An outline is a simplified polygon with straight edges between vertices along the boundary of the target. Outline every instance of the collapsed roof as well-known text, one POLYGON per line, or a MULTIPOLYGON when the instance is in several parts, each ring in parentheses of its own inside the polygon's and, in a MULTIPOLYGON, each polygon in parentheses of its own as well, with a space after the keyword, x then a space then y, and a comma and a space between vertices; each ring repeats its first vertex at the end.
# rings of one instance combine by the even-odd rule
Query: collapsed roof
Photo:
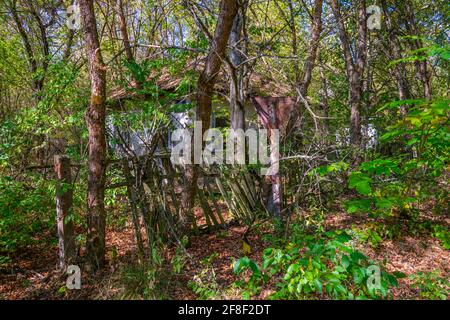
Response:
MULTIPOLYGON (((183 84, 183 81, 186 81, 186 75, 192 71, 199 76, 203 68, 203 63, 196 61, 186 62, 185 72, 179 72, 175 73, 170 71, 167 67, 162 68, 161 70, 152 72, 147 79, 147 81, 154 82, 162 92, 175 92, 179 86, 183 84)), ((253 96, 289 96, 291 92, 291 87, 257 73, 253 72, 248 78, 249 82, 247 86, 251 91, 253 96)), ((123 87, 117 87, 112 89, 108 99, 114 103, 129 99, 137 98, 136 90, 130 90, 123 87)), ((229 74, 222 69, 217 79, 215 87, 215 91, 222 95, 228 95, 230 84, 229 74)), ((199 77, 195 77, 195 80, 190 80, 192 82, 192 90, 190 94, 195 93, 196 79, 199 77)))

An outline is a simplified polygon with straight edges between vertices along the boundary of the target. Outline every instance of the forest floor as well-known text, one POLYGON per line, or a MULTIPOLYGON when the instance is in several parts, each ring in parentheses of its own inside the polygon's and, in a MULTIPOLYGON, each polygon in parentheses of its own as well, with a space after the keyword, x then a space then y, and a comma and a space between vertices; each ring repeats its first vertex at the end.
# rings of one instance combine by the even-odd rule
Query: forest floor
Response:
MULTIPOLYGON (((107 235, 108 266, 87 279, 82 276, 82 290, 65 290, 66 275, 57 270, 57 247, 41 244, 17 252, 9 266, 0 270, 0 299, 103 299, 126 298, 142 298, 142 295, 130 293, 130 285, 138 288, 147 278, 136 275, 137 269, 132 269, 137 260, 133 228, 128 222, 124 227, 109 229, 107 235), (128 269, 129 278, 124 279, 128 269)), ((205 274, 209 274, 209 287, 218 292, 215 298, 232 299, 241 299, 241 293, 233 284, 237 279, 232 267, 233 260, 243 256, 242 249, 242 236, 246 228, 231 224, 227 229, 215 233, 203 234, 193 237, 187 252, 182 271, 177 274, 170 272, 162 272, 156 276, 165 280, 164 294, 156 298, 177 299, 194 299, 198 298, 188 284, 193 279, 204 279, 205 274)), ((384 240, 375 249, 365 243, 358 248, 371 259, 387 262, 386 267, 389 272, 399 271, 409 275, 422 271, 426 272, 436 270, 444 277, 450 278, 450 250, 444 250, 437 239, 422 234, 417 236, 404 236, 391 240, 384 240)), ((344 212, 325 216, 324 225, 326 229, 347 229, 367 223, 367 217, 350 216, 344 212)), ((248 237, 253 251, 248 257, 257 262, 261 260, 262 251, 271 245, 263 240, 264 228, 260 228, 258 232, 251 232, 248 237)), ((399 286, 393 289, 394 299, 418 299, 418 290, 410 288, 410 279, 399 279, 399 286)), ((271 287, 266 287, 256 299, 266 299, 271 293, 271 287)), ((169 247, 166 258, 170 260, 175 254, 175 249, 169 247)), ((449 226, 449 219, 443 218, 438 222, 449 226)))

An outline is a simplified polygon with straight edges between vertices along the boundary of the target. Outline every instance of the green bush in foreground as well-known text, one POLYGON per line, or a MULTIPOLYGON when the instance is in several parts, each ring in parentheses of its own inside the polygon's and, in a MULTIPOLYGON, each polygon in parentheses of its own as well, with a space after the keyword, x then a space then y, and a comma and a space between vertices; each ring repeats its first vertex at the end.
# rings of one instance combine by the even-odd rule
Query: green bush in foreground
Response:
POLYGON ((239 274, 246 270, 251 270, 250 279, 238 281, 238 285, 244 289, 244 299, 260 292, 262 285, 269 282, 272 277, 276 280, 276 292, 271 295, 270 299, 313 299, 317 298, 346 299, 383 299, 389 297, 389 289, 398 285, 397 278, 404 277, 401 273, 390 274, 377 264, 370 260, 360 252, 354 249, 351 244, 351 236, 344 232, 329 232, 321 239, 310 237, 305 237, 304 241, 297 243, 289 243, 281 249, 269 248, 264 251, 262 265, 258 266, 255 262, 246 257, 237 260, 234 265, 234 272, 239 274))

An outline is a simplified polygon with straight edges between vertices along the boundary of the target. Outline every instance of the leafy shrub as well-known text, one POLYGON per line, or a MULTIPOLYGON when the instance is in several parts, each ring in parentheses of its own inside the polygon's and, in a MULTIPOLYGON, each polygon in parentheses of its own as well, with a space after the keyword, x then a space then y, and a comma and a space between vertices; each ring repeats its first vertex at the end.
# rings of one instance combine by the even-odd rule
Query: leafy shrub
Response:
POLYGON ((125 290, 122 298, 129 299, 148 299, 152 300, 161 299, 166 299, 167 288, 170 282, 170 278, 172 274, 170 270, 165 264, 163 259, 160 254, 161 249, 155 245, 150 251, 150 259, 143 263, 127 266, 122 270, 121 279, 125 290))
POLYGON ((410 100, 406 101, 396 101, 388 104, 379 110, 384 112, 388 109, 397 109, 401 106, 408 106, 407 115, 387 129, 385 134, 381 136, 380 141, 385 144, 394 143, 407 146, 398 156, 382 158, 362 163, 358 169, 350 173, 348 187, 357 191, 360 196, 346 203, 346 208, 349 213, 364 212, 383 217, 391 216, 397 213, 412 213, 412 203, 425 202, 436 198, 438 205, 442 206, 441 211, 446 212, 443 204, 438 200, 448 198, 448 192, 438 187, 442 181, 442 175, 448 166, 450 139, 448 124, 450 105, 450 100, 425 101, 421 100, 410 100))
POLYGON ((33 236, 46 229, 53 228, 55 224, 54 203, 54 183, 42 180, 36 180, 33 187, 24 183, 15 181, 12 178, 4 176, 0 178, 0 248, 3 253, 12 252, 21 246, 25 246, 34 242, 33 236))
POLYGON ((188 282, 188 288, 192 290, 197 296, 201 300, 208 300, 213 298, 217 296, 219 288, 217 283, 216 278, 215 272, 213 268, 203 268, 199 274, 195 275, 193 279, 188 282))
POLYGON ((370 225, 370 226, 363 228, 354 228, 354 230, 353 230, 357 236, 358 236, 360 241, 364 242, 368 242, 373 248, 378 248, 381 243, 382 243, 383 239, 377 231, 376 229, 377 229, 375 225, 370 225))
POLYGON ((445 300, 449 298, 450 294, 450 283, 447 278, 442 278, 437 270, 432 272, 420 272, 411 276, 410 277, 413 282, 412 287, 420 290, 420 297, 425 299, 434 300, 445 300))
POLYGON ((194 276, 193 279, 188 282, 188 288, 192 290, 197 296, 201 300, 208 300, 218 296, 219 292, 219 286, 216 280, 216 275, 212 263, 215 259, 219 256, 218 253, 213 253, 213 254, 201 260, 201 264, 205 267, 200 271, 200 273, 194 276))
POLYGON ((348 213, 367 212, 373 217, 388 217, 393 215, 397 212, 406 212, 411 209, 411 203, 416 202, 415 198, 411 197, 411 191, 405 183, 398 177, 402 177, 402 173, 397 160, 389 159, 378 159, 361 164, 359 171, 351 172, 349 178, 349 188, 356 190, 361 197, 360 198, 348 201, 345 204, 348 213), (390 178, 389 182, 385 181, 390 178))
POLYGON ((344 232, 329 232, 321 239, 305 238, 306 243, 290 243, 281 249, 269 248, 264 251, 263 260, 261 267, 247 257, 243 257, 235 262, 234 271, 239 274, 245 270, 251 270, 251 275, 248 281, 240 281, 238 284, 247 288, 246 295, 248 297, 259 292, 262 285, 268 282, 270 278, 274 277, 278 280, 276 293, 271 296, 272 299, 305 299, 322 297, 326 296, 333 299, 376 299, 389 297, 389 288, 399 285, 396 278, 404 276, 400 273, 389 274, 351 246, 351 236, 344 232), (374 276, 379 270, 379 277, 376 282, 374 276))
POLYGON ((434 232, 432 233, 433 237, 434 237, 440 240, 444 249, 449 250, 450 250, 450 233, 449 229, 439 225, 436 225, 434 228, 434 232))

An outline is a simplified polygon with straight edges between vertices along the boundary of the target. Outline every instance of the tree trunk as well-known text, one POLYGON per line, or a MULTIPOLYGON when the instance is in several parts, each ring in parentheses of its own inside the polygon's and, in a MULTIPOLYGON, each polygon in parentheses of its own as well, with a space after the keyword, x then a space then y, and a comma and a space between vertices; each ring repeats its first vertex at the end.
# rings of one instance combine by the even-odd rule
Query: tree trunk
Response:
MULTIPOLYGON (((294 7, 294 4, 292 0, 290 0, 286 3, 289 9, 290 18, 289 16, 289 26, 291 30, 292 37, 291 41, 292 49, 292 53, 294 57, 298 57, 298 41, 297 43, 298 36, 296 24, 295 20, 297 13, 294 7)), ((294 61, 294 71, 296 78, 296 84, 300 83, 301 79, 300 78, 301 74, 300 73, 299 61, 297 59, 295 60, 294 61)))
POLYGON ((212 98, 214 85, 221 67, 234 19, 237 14, 238 9, 237 0, 222 0, 220 4, 220 12, 213 40, 206 61, 205 67, 198 80, 197 101, 197 120, 201 121, 203 125, 203 132, 209 128, 212 109, 212 98))
POLYGON ((349 96, 350 112, 351 110, 350 117, 350 143, 358 149, 361 148, 362 141, 361 122, 361 116, 360 112, 361 106, 361 84, 359 79, 359 75, 353 73, 353 76, 349 86, 349 96))
MULTIPOLYGON (((120 31, 124 47, 124 49, 126 57, 128 63, 131 63, 135 61, 132 50, 127 29, 126 17, 124 11, 123 0, 117 0, 117 9, 119 17, 119 23, 120 31)), ((134 82, 133 85, 137 88, 135 89, 141 90, 142 86, 138 78, 137 80, 134 74, 132 76, 134 82)))
MULTIPOLYGON (((387 5, 386 0, 382 0, 381 3, 383 8, 386 24, 388 28, 388 50, 390 50, 390 55, 392 60, 398 60, 402 58, 401 49, 400 43, 399 43, 391 17, 389 13, 387 5)), ((403 63, 396 63, 394 70, 394 74, 397 84, 398 92, 400 100, 405 100, 410 99, 410 91, 409 86, 405 72, 406 70, 406 65, 403 63)), ((402 115, 406 115, 406 106, 401 106, 400 110, 402 115)))
POLYGON ((74 235, 73 219, 66 219, 70 215, 70 211, 73 203, 73 196, 70 158, 60 155, 56 155, 54 158, 54 168, 57 180, 56 195, 57 228, 59 241, 59 260, 60 268, 63 269, 74 262, 76 257, 75 234, 74 235))
POLYGON ((244 81, 243 77, 244 73, 244 66, 241 66, 242 60, 242 55, 240 51, 244 50, 242 43, 242 34, 244 21, 244 14, 245 8, 241 8, 240 12, 235 16, 229 39, 229 43, 231 48, 230 59, 231 64, 230 69, 231 78, 230 85, 230 105, 231 127, 236 130, 239 129, 245 130, 244 89, 244 81))
POLYGON ((320 37, 322 30, 322 14, 323 0, 316 0, 315 3, 312 24, 312 31, 310 44, 308 50, 308 52, 304 67, 302 80, 299 85, 299 89, 300 93, 303 97, 306 97, 309 86, 311 82, 313 69, 314 69, 317 53, 320 41, 320 37))
MULTIPOLYGON (((360 1, 358 12, 358 36, 356 58, 355 62, 353 58, 349 39, 340 10, 340 7, 337 0, 332 0, 331 3, 333 13, 335 17, 338 28, 339 36, 343 51, 349 89, 349 103, 351 112, 350 119, 350 143, 357 150, 357 154, 362 148, 361 115, 362 85, 367 57, 367 14, 365 1, 360 1)), ((359 162, 359 156, 355 155, 354 159, 355 163, 359 162)))
POLYGON ((42 55, 43 53, 42 66, 42 67, 45 72, 48 68, 49 63, 50 59, 50 46, 48 41, 47 32, 47 27, 45 26, 41 17, 37 10, 34 7, 33 3, 29 0, 26 3, 28 7, 38 26, 41 38, 42 46, 42 55))
POLYGON ((87 212, 87 224, 88 228, 87 237, 87 253, 89 262, 95 270, 103 266, 105 262, 105 228, 106 216, 104 204, 105 180, 106 156, 106 139, 105 122, 106 112, 105 108, 106 92, 106 67, 103 62, 98 35, 93 0, 80 0, 80 8, 82 24, 84 32, 84 38, 87 51, 89 67, 89 72, 91 84, 91 95, 90 104, 86 113, 86 119, 89 136, 88 148, 89 154, 88 177, 87 212))
MULTIPOLYGON (((238 11, 237 0, 221 0, 220 5, 220 12, 215 32, 206 61, 204 69, 201 74, 198 81, 196 114, 197 120, 202 122, 202 134, 209 128, 211 118, 213 89, 224 58, 227 45, 234 19, 238 11)), ((186 232, 192 223, 192 216, 191 211, 194 204, 195 195, 197 191, 197 182, 198 172, 196 164, 186 166, 185 183, 182 197, 181 214, 182 218, 181 225, 182 230, 186 232)))
MULTIPOLYGON (((420 38, 420 32, 417 25, 414 10, 410 1, 404 1, 405 7, 406 28, 409 32, 411 36, 418 37, 411 40, 411 46, 413 50, 418 50, 423 48, 423 44, 420 38)), ((432 95, 431 90, 431 75, 428 69, 428 61, 426 56, 421 56, 425 59, 416 61, 415 62, 416 69, 423 86, 423 95, 426 99, 430 100, 432 95)))
MULTIPOLYGON (((19 16, 17 6, 17 0, 13 0, 10 8, 12 16, 15 22, 25 48, 26 53, 28 62, 30 66, 30 71, 33 76, 35 75, 38 69, 38 63, 36 57, 32 48, 28 33, 25 29, 23 19, 19 16)), ((39 79, 39 77, 34 77, 33 82, 33 88, 39 101, 39 93, 42 89, 43 85, 43 78, 39 79)))

